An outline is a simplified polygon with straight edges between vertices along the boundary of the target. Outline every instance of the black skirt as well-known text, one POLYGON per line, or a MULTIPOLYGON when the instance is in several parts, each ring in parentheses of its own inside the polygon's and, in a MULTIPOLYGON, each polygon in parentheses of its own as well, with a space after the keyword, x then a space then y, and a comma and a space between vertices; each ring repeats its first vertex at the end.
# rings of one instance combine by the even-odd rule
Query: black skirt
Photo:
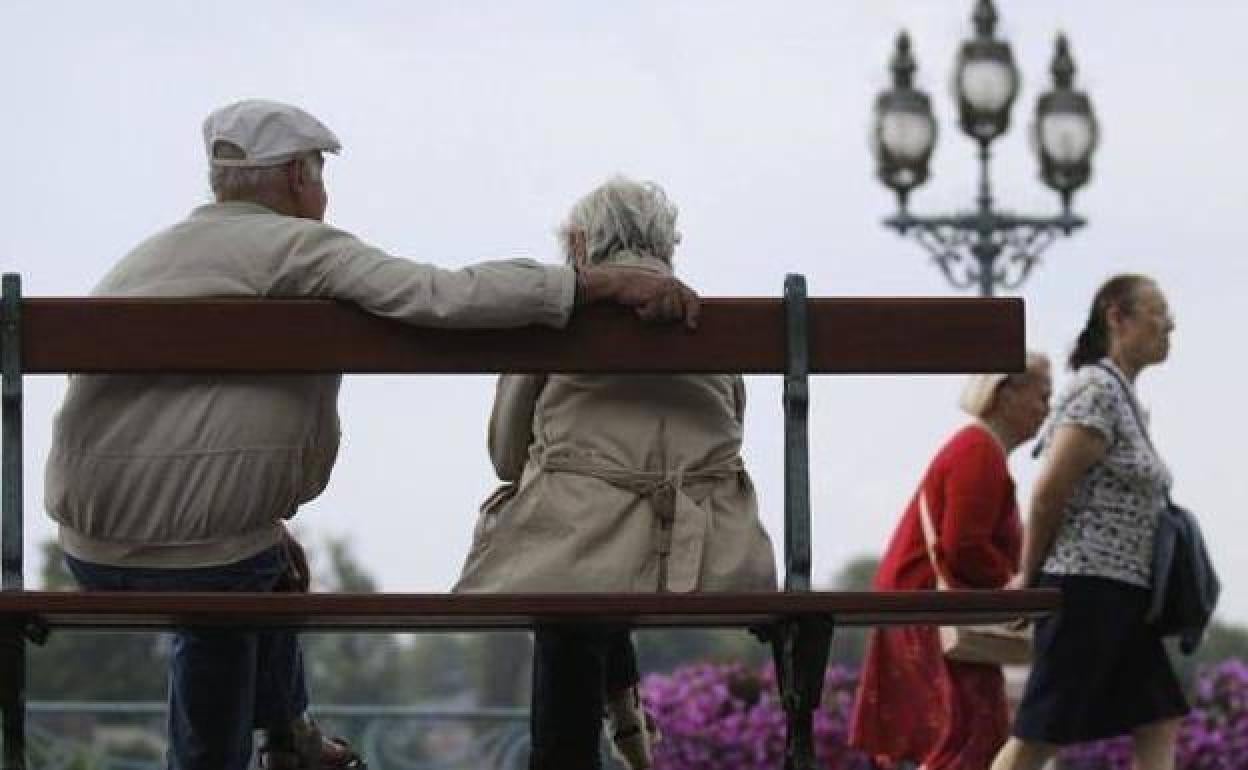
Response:
POLYGON ((1019 739, 1063 745, 1098 740, 1129 733, 1139 726, 1185 715, 1190 709, 1160 637, 1144 619, 1150 591, 1118 580, 1087 576, 1043 574, 1037 587, 1060 587, 1063 607, 1035 624, 1034 659, 1012 731, 1019 739))

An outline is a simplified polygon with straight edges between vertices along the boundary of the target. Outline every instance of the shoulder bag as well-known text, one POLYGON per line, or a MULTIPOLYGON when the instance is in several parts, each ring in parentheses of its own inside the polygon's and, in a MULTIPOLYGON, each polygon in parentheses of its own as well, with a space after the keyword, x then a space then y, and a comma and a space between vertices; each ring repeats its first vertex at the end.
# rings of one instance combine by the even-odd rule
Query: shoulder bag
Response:
MULTIPOLYGON (((1030 627, 1019 622, 959 626, 940 626, 939 633, 942 651, 946 658, 960 662, 1003 665, 1028 663, 1031 659, 1032 639, 1030 627)), ((920 490, 919 499, 921 526, 929 559, 936 577, 937 590, 950 590, 951 585, 944 575, 936 556, 937 536, 927 503, 925 491, 920 490)))

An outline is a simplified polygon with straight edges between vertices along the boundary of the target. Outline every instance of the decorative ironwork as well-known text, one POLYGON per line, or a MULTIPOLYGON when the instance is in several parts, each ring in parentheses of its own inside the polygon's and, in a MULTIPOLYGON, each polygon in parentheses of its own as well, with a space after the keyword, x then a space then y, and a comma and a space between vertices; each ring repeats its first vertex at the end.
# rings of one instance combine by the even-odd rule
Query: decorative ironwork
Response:
POLYGON ((1070 211, 1074 192, 1088 182, 1099 130, 1088 96, 1073 87, 1075 67, 1065 35, 1058 35, 1051 69, 1054 87, 1039 97, 1031 133, 1043 181, 1061 197, 1061 213, 1048 217, 1015 215, 995 208, 990 181, 991 143, 1009 127, 1009 112, 1017 93, 1019 78, 1008 43, 994 37, 998 15, 991 0, 977 0, 973 17, 975 36, 960 47, 954 77, 961 129, 978 144, 980 176, 975 210, 954 215, 920 216, 910 213, 907 203, 914 188, 925 182, 937 132, 927 96, 913 86, 913 76, 916 66, 908 34, 900 33, 892 60, 893 86, 877 96, 872 143, 877 159, 877 176, 898 196, 899 212, 883 222, 903 236, 910 235, 926 250, 951 285, 958 289, 976 288, 982 296, 992 296, 997 289, 1013 290, 1020 287, 1059 235, 1070 235, 1087 222, 1070 211))
POLYGON ((995 289, 1013 290, 1020 287, 1059 234, 1068 234, 1087 223, 1084 219, 1068 212, 1052 218, 1026 217, 990 210, 949 216, 915 217, 904 209, 884 222, 904 236, 908 234, 927 251, 951 285, 958 289, 978 288, 980 295, 992 296, 995 289))

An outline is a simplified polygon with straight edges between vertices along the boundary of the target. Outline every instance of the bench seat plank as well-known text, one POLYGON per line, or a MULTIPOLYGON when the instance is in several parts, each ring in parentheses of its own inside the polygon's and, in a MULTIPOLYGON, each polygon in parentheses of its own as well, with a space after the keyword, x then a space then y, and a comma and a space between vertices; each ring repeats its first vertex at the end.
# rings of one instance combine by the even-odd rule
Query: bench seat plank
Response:
MULTIPOLYGON (((565 331, 534 327, 505 330, 451 330, 414 327, 370 316, 354 307, 324 300, 27 298, 22 303, 23 370, 27 373, 102 372, 355 372, 426 373, 571 372, 696 372, 783 373, 785 349, 784 303, 776 298, 711 298, 704 300, 701 327, 694 333, 676 325, 641 325, 628 310, 606 306, 581 309, 565 331)), ((808 301, 811 373, 943 373, 1022 370, 1024 362, 1024 311, 1020 298, 812 298, 808 301)))
POLYGON ((395 631, 508 629, 529 628, 540 622, 620 622, 639 627, 740 627, 770 623, 786 617, 816 615, 832 617, 842 626, 988 622, 1043 615, 1057 608, 1060 594, 1053 589, 1012 591, 925 591, 655 594, 310 594, 71 592, 17 591, 0 593, 0 620, 37 619, 49 628, 158 629, 179 625, 280 626, 316 630, 386 630, 395 631))

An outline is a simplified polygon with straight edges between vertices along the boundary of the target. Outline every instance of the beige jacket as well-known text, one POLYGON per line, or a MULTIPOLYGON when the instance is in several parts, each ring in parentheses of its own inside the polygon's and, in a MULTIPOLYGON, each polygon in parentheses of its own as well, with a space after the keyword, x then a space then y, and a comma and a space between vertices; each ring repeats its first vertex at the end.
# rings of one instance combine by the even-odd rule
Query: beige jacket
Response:
POLYGON ((490 453, 500 479, 509 482, 483 504, 470 552, 455 590, 466 592, 568 592, 767 591, 777 587, 772 545, 758 518, 755 491, 740 458, 745 395, 741 377, 704 375, 660 376, 503 375, 499 380, 489 433, 490 453))
MULTIPOLYGON (((62 546, 73 556, 96 563, 140 567, 190 567, 223 564, 245 558, 277 542, 281 521, 325 488, 339 446, 338 375, 256 376, 173 376, 74 375, 56 422, 46 473, 45 506, 60 526, 62 546)), ((319 222, 283 216, 255 204, 236 202, 201 206, 184 221, 142 243, 113 268, 92 293, 101 297, 324 297, 352 302, 371 312, 413 324, 448 327, 504 327, 537 323, 562 327, 572 308, 575 284, 573 271, 520 260, 485 263, 452 272, 390 256, 345 232, 319 222)))

